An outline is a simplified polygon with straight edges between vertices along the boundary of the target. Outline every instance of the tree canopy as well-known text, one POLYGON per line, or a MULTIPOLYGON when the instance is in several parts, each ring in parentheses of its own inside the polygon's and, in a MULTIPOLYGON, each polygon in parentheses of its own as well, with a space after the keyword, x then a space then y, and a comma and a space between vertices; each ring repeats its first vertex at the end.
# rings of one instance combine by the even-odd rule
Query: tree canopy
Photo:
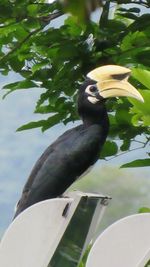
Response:
MULTIPOLYGON (((150 5, 150 0, 134 1, 130 0, 106 1, 91 0, 77 1, 71 0, 55 1, 51 3, 45 3, 45 1, 25 0, 3 0, 0 4, 0 70, 3 75, 8 75, 9 71, 14 71, 20 75, 20 80, 4 86, 5 92, 4 97, 16 90, 36 88, 41 88, 42 92, 35 106, 34 113, 41 113, 41 120, 28 123, 20 127, 18 131, 41 127, 42 131, 46 130, 60 122, 66 123, 79 119, 76 109, 76 101, 77 91, 86 74, 92 69, 98 66, 109 64, 116 64, 130 67, 132 71, 131 82, 140 92, 146 102, 141 103, 134 99, 127 98, 108 100, 107 105, 111 126, 108 139, 101 154, 101 158, 117 155, 135 149, 148 148, 150 128, 150 105, 149 103, 150 95, 150 15, 149 11, 150 5), (52 21, 61 20, 61 27, 52 27, 52 21), (92 19, 92 11, 96 11, 98 20, 95 23, 92 19), (42 119, 42 114, 49 114, 48 119, 42 119)), ((124 167, 135 167, 150 166, 150 154, 147 150, 147 157, 144 159, 139 159, 122 166, 124 167)))

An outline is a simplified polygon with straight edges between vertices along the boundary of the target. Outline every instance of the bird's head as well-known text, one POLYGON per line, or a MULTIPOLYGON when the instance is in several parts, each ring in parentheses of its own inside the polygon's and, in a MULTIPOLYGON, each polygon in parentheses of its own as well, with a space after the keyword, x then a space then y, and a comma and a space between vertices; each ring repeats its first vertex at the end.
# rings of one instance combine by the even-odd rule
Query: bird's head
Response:
POLYGON ((93 70, 87 74, 87 79, 81 87, 79 91, 79 95, 78 104, 79 113, 82 117, 82 114, 87 111, 91 113, 92 111, 96 114, 98 110, 100 111, 104 105, 101 104, 104 103, 107 98, 118 97, 132 97, 137 99, 140 101, 144 102, 143 98, 136 88, 131 85, 128 81, 131 71, 130 69, 121 66, 115 65, 107 65, 105 66, 99 67, 93 70))

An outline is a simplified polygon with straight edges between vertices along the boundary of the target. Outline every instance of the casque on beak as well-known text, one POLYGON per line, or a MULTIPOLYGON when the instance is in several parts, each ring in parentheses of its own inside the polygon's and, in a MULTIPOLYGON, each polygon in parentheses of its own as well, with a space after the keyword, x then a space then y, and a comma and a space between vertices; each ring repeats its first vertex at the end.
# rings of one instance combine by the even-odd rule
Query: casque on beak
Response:
POLYGON ((142 95, 138 92, 136 88, 131 85, 128 81, 131 71, 130 69, 121 66, 115 65, 107 65, 105 66, 99 67, 93 70, 87 74, 87 77, 93 80, 97 81, 97 87, 99 91, 100 96, 104 98, 114 97, 118 97, 122 96, 131 97, 135 98, 142 102, 144 102, 142 95))

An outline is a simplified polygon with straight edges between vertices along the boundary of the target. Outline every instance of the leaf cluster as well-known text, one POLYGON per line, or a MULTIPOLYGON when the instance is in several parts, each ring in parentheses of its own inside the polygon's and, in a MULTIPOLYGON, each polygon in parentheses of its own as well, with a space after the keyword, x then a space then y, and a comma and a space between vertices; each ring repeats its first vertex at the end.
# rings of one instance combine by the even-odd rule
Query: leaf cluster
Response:
MULTIPOLYGON (((136 1, 139 5, 132 8, 122 4, 132 3, 132 1, 88 1, 91 4, 87 5, 87 1, 67 1, 55 1, 51 4, 46 4, 45 1, 15 0, 4 0, 0 5, 0 70, 3 75, 7 75, 10 70, 20 74, 21 80, 4 86, 5 92, 5 96, 10 93, 16 90, 35 88, 41 88, 42 92, 35 106, 35 113, 45 114, 49 115, 48 119, 32 122, 20 127, 18 130, 24 130, 39 127, 44 131, 47 129, 60 122, 67 123, 78 119, 78 115, 76 111, 76 101, 77 91, 87 72, 98 66, 109 64, 116 64, 130 67, 132 71, 131 83, 139 89, 145 100, 144 104, 140 103, 135 100, 131 99, 112 100, 107 103, 111 125, 109 138, 104 147, 101 157, 104 158, 114 156, 135 149, 135 142, 141 148, 148 146, 149 139, 150 109, 149 103, 150 95, 150 15, 148 11, 150 7, 150 1, 136 1), (97 12, 99 12, 99 20, 97 24, 91 20, 91 12, 98 7, 97 12), (53 19, 62 21, 60 27, 55 27, 51 26, 53 19), (116 3, 113 18, 110 14, 113 4, 116 3), (147 13, 142 14, 141 9, 142 5, 147 8, 147 13), (143 136, 142 141, 138 136, 143 136)), ((145 166, 149 165, 149 158, 133 162, 123 167, 145 166)))

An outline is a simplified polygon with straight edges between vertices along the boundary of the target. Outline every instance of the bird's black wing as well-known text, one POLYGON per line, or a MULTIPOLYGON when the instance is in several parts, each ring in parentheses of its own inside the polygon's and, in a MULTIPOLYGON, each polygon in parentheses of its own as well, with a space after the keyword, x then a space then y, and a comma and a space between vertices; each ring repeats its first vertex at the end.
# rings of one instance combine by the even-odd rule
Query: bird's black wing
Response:
POLYGON ((66 132, 61 136, 51 145, 50 145, 39 159, 35 165, 23 190, 22 196, 18 204, 16 215, 29 206, 35 203, 45 199, 52 198, 56 197, 60 195, 91 165, 93 165, 98 158, 99 152, 103 143, 104 143, 105 139, 101 131, 101 127, 97 125, 92 125, 87 128, 82 125, 80 125, 66 132))

